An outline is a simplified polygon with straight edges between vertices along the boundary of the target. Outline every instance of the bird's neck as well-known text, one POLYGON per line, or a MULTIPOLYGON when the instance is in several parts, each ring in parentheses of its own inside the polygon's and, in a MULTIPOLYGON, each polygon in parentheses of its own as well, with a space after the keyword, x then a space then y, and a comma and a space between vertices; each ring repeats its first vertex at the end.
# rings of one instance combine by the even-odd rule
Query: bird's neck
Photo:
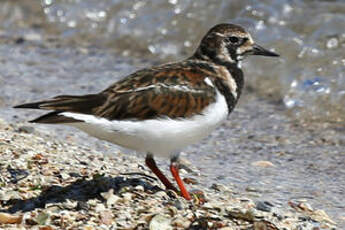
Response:
POLYGON ((200 52, 196 52, 193 56, 188 59, 199 62, 208 63, 208 65, 214 69, 219 69, 214 71, 216 72, 222 69, 222 77, 217 77, 216 81, 217 87, 225 97, 228 105, 229 113, 232 111, 238 100, 241 94, 244 84, 244 78, 243 73, 239 65, 240 62, 236 61, 229 61, 217 58, 211 58, 207 55, 203 55, 200 52))

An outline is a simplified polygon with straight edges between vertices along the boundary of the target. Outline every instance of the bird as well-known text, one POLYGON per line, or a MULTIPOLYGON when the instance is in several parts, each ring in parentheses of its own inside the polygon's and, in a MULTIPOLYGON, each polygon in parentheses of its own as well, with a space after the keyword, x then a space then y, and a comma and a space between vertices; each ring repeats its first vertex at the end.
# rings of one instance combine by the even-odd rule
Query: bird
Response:
POLYGON ((50 112, 30 121, 34 123, 70 125, 85 132, 92 136, 138 152, 146 153, 145 164, 160 180, 164 185, 166 189, 175 191, 187 200, 191 200, 192 196, 187 190, 179 174, 179 154, 182 149, 205 138, 225 120, 233 110, 239 99, 244 85, 244 77, 241 67, 242 60, 249 55, 258 55, 274 57, 279 57, 279 54, 264 48, 255 43, 252 37, 241 25, 222 23, 212 27, 202 39, 194 53, 189 57, 183 60, 146 68, 137 71, 114 83, 99 93, 80 95, 62 95, 40 101, 18 105, 13 108, 50 110, 50 112), (156 156, 170 159, 170 171, 178 186, 179 191, 162 172, 158 167, 154 158, 156 156))

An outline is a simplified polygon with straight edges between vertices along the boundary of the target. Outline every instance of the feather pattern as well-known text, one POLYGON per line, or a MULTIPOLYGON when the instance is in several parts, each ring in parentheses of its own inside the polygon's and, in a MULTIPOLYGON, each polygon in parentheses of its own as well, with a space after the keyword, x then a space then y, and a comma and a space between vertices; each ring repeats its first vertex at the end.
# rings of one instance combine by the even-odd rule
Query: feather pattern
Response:
MULTIPOLYGON (((81 96, 64 95, 55 97, 51 99, 17 106, 14 108, 27 108, 51 110, 56 111, 32 121, 42 123, 69 123, 74 121, 70 118, 63 119, 61 113, 64 112, 72 112, 92 115, 110 120, 144 120, 162 117, 168 117, 172 119, 187 118, 201 113, 208 105, 216 101, 216 93, 214 85, 225 84, 226 79, 216 79, 220 69, 207 63, 194 60, 187 60, 181 63, 173 63, 159 66, 154 68, 141 70, 114 84, 98 94, 92 94, 81 96)), ((223 89, 221 93, 226 93, 223 89)), ((78 122, 77 118, 74 122, 78 122)))

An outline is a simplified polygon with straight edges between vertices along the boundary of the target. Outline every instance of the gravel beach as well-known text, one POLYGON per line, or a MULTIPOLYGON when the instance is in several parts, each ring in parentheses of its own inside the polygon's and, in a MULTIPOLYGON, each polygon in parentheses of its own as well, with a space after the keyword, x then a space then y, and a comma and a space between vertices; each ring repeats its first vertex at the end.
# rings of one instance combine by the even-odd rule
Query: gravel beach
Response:
MULTIPOLYGON (((197 196, 190 203, 173 192, 162 190, 163 186, 157 181, 143 165, 143 159, 131 155, 119 153, 109 156, 99 153, 76 144, 67 139, 64 141, 58 140, 52 135, 40 133, 26 124, 8 124, 1 119, 0 124, 0 229, 7 229, 123 229, 228 229, 308 229, 312 230, 323 229, 336 229, 335 224, 323 210, 313 209, 308 203, 298 202, 291 202, 281 207, 277 207, 269 202, 256 202, 221 184, 213 184, 208 187, 201 187, 197 184, 189 183, 188 187, 193 191, 202 191, 203 195, 197 196)), ((188 173, 182 171, 182 177, 188 178, 188 173)), ((266 165, 264 161, 258 164, 266 165)))

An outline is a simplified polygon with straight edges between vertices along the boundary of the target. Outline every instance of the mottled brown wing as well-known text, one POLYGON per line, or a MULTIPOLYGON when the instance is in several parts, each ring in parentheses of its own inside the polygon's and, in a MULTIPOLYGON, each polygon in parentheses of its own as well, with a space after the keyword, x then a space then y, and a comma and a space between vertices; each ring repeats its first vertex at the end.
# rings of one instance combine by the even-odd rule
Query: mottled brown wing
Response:
POLYGON ((188 65, 183 66, 180 62, 180 65, 176 66, 170 64, 154 68, 141 70, 114 84, 100 93, 80 96, 65 95, 42 101, 15 106, 15 108, 24 108, 54 110, 51 112, 31 121, 42 123, 60 123, 81 122, 72 118, 65 117, 59 113, 66 112, 70 112, 93 115, 106 118, 110 120, 136 119, 140 120, 151 119, 159 117, 182 118, 186 118, 195 114, 199 114, 211 103, 215 101, 216 92, 214 88, 206 83, 205 78, 213 74, 201 68, 192 68, 188 65))
POLYGON ((161 70, 139 72, 133 75, 132 77, 119 82, 103 92, 107 98, 106 103, 95 110, 94 115, 112 120, 135 119, 143 120, 147 119, 151 119, 159 117, 180 118, 186 118, 196 114, 200 114, 202 110, 215 100, 216 93, 214 88, 204 81, 207 75, 203 72, 191 72, 184 69, 178 69, 173 71, 165 72, 161 70))

